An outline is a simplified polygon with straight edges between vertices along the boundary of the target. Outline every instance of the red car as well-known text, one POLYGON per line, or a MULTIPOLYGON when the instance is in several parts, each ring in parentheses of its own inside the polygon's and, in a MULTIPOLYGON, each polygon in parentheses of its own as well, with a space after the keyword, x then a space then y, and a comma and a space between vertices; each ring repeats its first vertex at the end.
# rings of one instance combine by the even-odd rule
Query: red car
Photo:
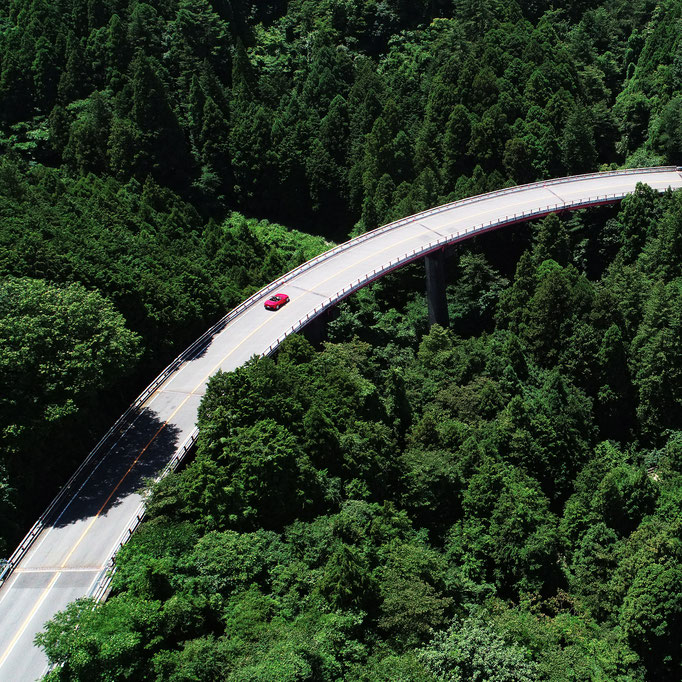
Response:
POLYGON ((277 310, 290 301, 289 296, 285 294, 281 293, 277 293, 264 302, 264 306, 266 309, 273 310, 277 310))

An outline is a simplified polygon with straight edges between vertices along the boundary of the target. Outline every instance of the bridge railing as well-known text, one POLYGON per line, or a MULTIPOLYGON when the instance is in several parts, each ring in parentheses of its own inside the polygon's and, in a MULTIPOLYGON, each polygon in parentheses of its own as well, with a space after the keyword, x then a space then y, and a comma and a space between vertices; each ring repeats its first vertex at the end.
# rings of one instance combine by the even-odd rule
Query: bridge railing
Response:
POLYGON ((502 189, 462 199, 414 214, 369 231, 330 249, 292 270, 264 287, 250 297, 234 310, 241 312, 255 302, 305 271, 349 248, 379 235, 423 218, 491 198, 526 191, 531 189, 582 181, 596 178, 640 174, 669 172, 677 170, 675 166, 661 166, 655 167, 607 171, 597 172, 542 181, 502 189))
MULTIPOLYGON (((102 568, 93 585, 86 596, 93 599, 96 604, 103 601, 107 595, 116 570, 115 561, 116 554, 130 538, 134 532, 144 519, 145 505, 143 501, 138 507, 130 522, 119 537, 113 549, 105 561, 102 568)), ((170 472, 175 470, 193 447, 198 437, 198 429, 195 428, 165 467, 153 480, 157 482, 166 476, 170 472)), ((56 663, 47 666, 43 676, 61 665, 56 663)))
POLYGON ((320 304, 299 320, 263 352, 262 356, 270 356, 288 336, 298 331, 326 310, 360 289, 390 272, 412 261, 417 260, 439 249, 516 222, 522 222, 565 210, 572 210, 619 201, 630 193, 612 193, 593 197, 575 202, 559 202, 532 210, 506 216, 502 218, 481 223, 458 233, 435 240, 420 249, 414 249, 378 268, 349 284, 320 304))
MULTIPOLYGON (((142 501, 133 515, 130 522, 122 532, 112 550, 104 562, 102 570, 87 596, 92 598, 97 602, 102 601, 108 592, 115 570, 115 558, 119 550, 127 543, 143 520, 145 515, 145 502, 142 501)), ((176 469, 194 446, 198 437, 199 429, 195 428, 165 467, 153 480, 157 482, 176 469)))
MULTIPOLYGON (((0 586, 4 582, 28 551, 34 542, 59 508, 68 494, 77 489, 77 485, 86 472, 92 473, 103 460, 98 459, 115 435, 139 412, 143 405, 166 380, 179 369, 183 363, 193 358, 207 346, 211 338, 242 312, 298 275, 343 251, 365 241, 419 219, 490 198, 554 185, 602 177, 675 171, 676 166, 665 166, 600 172, 543 181, 507 188, 459 200, 403 218, 358 236, 319 255, 294 269, 257 291, 219 320, 172 361, 143 391, 95 446, 26 535, 0 571, 0 586)), ((369 280, 347 292, 344 297, 387 271, 383 269, 380 274, 373 275, 369 280)), ((297 329, 312 318, 308 316, 297 329)), ((284 337, 272 345, 276 348, 284 337)), ((414 258, 425 255, 425 251, 414 258)), ((327 303, 323 309, 334 303, 327 303)), ((452 244, 459 239, 451 239, 452 244)), ((265 354, 272 352, 272 347, 265 354)), ((312 316, 317 316, 322 310, 312 316)))

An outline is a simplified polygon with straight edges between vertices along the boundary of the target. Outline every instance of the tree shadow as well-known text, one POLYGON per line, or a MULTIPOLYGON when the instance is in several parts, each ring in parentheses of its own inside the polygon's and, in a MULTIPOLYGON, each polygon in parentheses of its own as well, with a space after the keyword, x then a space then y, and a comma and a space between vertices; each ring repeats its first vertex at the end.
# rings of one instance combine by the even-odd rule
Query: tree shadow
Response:
POLYGON ((122 426, 122 432, 112 437, 112 441, 99 457, 73 483, 64 501, 50 516, 46 525, 58 528, 67 526, 81 519, 91 518, 107 512, 125 501, 130 495, 139 492, 145 480, 157 475, 173 457, 179 445, 180 431, 176 426, 162 422, 151 409, 144 408, 122 426))
POLYGON ((200 358, 204 356, 217 336, 228 326, 229 322, 225 321, 221 321, 212 332, 205 340, 202 345, 187 355, 187 357, 183 358, 183 362, 189 362, 200 358))

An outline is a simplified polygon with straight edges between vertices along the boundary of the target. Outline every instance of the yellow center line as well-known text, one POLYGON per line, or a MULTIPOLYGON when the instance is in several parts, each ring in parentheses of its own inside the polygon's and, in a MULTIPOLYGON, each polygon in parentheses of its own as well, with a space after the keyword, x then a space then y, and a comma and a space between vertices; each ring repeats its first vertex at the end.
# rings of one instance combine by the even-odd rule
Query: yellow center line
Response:
MULTIPOLYGON (((391 242, 391 244, 360 259, 355 261, 344 268, 335 272, 325 279, 312 286, 320 286, 350 269, 376 255, 417 238, 420 235, 414 235, 397 242, 391 242)), ((467 221, 489 213, 494 209, 487 210, 467 215, 445 224, 438 227, 438 229, 446 228, 461 222, 467 221)), ((214 372, 226 359, 270 320, 268 319, 247 336, 231 351, 218 363, 208 376, 214 372)), ((415 220, 413 223, 408 223, 401 227, 406 227, 410 225, 418 225, 425 229, 429 229, 415 220)), ((523 205, 528 203, 528 200, 506 205, 510 207, 523 205)), ((609 189, 623 186, 619 184, 611 184, 602 189, 609 189)), ((291 303, 301 298, 301 294, 297 297, 291 297, 291 303)), ((194 392, 203 384, 207 377, 193 390, 194 392)), ((295 280, 295 278, 286 284, 292 285, 295 280)), ((547 189, 546 187, 533 188, 540 190, 547 189)), ((300 274, 302 275, 312 271, 315 268, 300 274)), ((445 238, 455 235, 441 235, 445 238)), ((553 204, 548 204, 548 206, 556 205, 557 201, 553 204)), ((536 208, 543 209, 542 204, 536 208)), ((385 233, 376 236, 379 237, 389 233, 385 233)), ((348 253, 345 251, 338 255, 348 253)), ((561 199, 565 203, 569 203, 565 200, 561 199)))
POLYGON ((253 330, 253 332, 222 358, 182 401, 175 409, 170 416, 166 419, 153 436, 140 452, 106 499, 63 561, 60 567, 65 568, 68 561, 104 510, 115 493, 143 455, 178 412, 185 404, 198 388, 200 388, 215 371, 219 368, 221 364, 247 340, 270 320, 265 320, 260 326, 253 330))
MULTIPOLYGON (((206 381, 226 360, 231 355, 272 319, 267 319, 246 336, 242 341, 224 356, 184 399, 160 427, 154 435, 141 451, 106 499, 61 564, 60 568, 65 568, 68 561, 104 510, 115 493, 132 470, 139 460, 170 421, 184 405, 192 394, 203 385, 206 381)), ((33 617, 44 601, 60 574, 58 571, 43 592, 17 633, 8 646, 0 659, 0 666, 2 665, 33 617)), ((414 235, 398 242, 393 242, 388 246, 348 265, 315 285, 319 286, 338 276, 353 267, 357 266, 357 264, 406 242, 415 239, 414 235)), ((443 225, 439 229, 483 215, 490 212, 489 210, 468 215, 443 225)), ((514 207, 528 202, 523 201, 507 205, 514 207)), ((610 185, 603 189, 620 186, 621 185, 610 185)), ((298 300, 300 296, 291 301, 298 300)))
POLYGON ((129 474, 142 456, 169 422, 188 400, 191 395, 187 395, 184 399, 167 419, 159 428, 154 435, 139 453, 135 459, 113 489, 83 532, 71 549, 61 564, 59 568, 65 568, 70 558, 76 550, 99 517, 113 496, 129 474))
MULTIPOLYGON (((226 360, 263 327, 276 318, 268 318, 246 336, 219 361, 197 384, 159 428, 149 441, 139 453, 128 469, 118 482, 69 552, 62 563, 60 567, 64 568, 69 560, 104 510, 115 493, 132 470, 142 456, 172 419, 188 400, 226 360)), ((360 261, 356 261, 317 284, 319 286, 349 269, 357 265, 360 261)), ((413 236, 399 242, 394 243, 370 255, 375 255, 415 238, 413 236)), ((291 299, 292 302, 299 299, 303 295, 291 299)), ((367 256, 363 261, 371 256, 367 256)))
MULTIPOLYGON (((142 456, 169 422, 188 400, 191 395, 187 395, 184 399, 167 419, 159 428, 154 435, 141 451, 106 499, 81 535, 71 549, 59 568, 65 568, 68 561, 81 543, 120 486, 142 456)), ((0 659, 0 667, 9 655, 31 620, 46 598, 61 573, 57 571, 54 576, 41 594, 38 600, 8 646, 0 659)), ((205 379, 196 387, 198 388, 206 379, 205 379)))
MULTIPOLYGON (((467 215, 439 226, 438 229, 446 228, 456 224, 462 222, 490 213, 495 208, 490 209, 472 214, 467 215)), ((562 201, 565 203, 569 203, 568 199, 563 199, 552 191, 549 187, 555 187, 560 188, 574 183, 566 183, 562 185, 551 185, 533 188, 531 191, 538 190, 546 190, 552 193, 552 194, 561 201, 547 204, 550 207, 556 205, 562 201)), ((524 201, 506 204, 506 207, 520 206, 528 203, 528 198, 524 201)), ((609 184, 600 189, 605 190, 622 187, 622 184, 609 184)), ((468 205, 464 205, 460 207, 453 207, 453 211, 459 208, 464 208, 468 205)), ((660 180, 655 184, 661 184, 667 181, 660 180)), ((602 195, 600 193, 595 195, 595 198, 602 195)), ((543 209, 542 204, 536 208, 543 209)), ((508 211, 505 217, 509 217, 508 211)), ((498 198, 502 197, 493 197, 493 199, 498 198)), ((435 216, 440 214, 431 214, 435 216)), ((429 215, 424 218, 429 218, 429 215)))
POLYGON ((57 571, 48 585, 25 619, 0 658, 0 667, 4 664, 7 658, 35 615, 38 610, 42 605, 49 591, 50 591, 60 575, 57 571))

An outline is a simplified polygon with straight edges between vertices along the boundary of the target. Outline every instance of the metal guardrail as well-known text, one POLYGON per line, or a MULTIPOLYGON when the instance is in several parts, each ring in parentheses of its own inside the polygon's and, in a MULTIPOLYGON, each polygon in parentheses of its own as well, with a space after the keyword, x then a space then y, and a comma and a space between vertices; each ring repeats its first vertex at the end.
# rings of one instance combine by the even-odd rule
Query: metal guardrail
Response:
MULTIPOLYGON (((103 601, 107 594, 116 569, 115 564, 115 557, 119 550, 125 545, 144 519, 145 513, 145 502, 143 501, 139 506, 133 516, 131 521, 121 534, 112 551, 105 561, 103 568, 87 596, 93 598, 96 603, 103 601)), ((196 443, 199 431, 196 427, 161 472, 154 479, 154 483, 159 481, 172 471, 175 471, 196 443)))
MULTIPOLYGON (((129 539, 144 519, 145 505, 143 501, 137 509, 130 523, 123 532, 103 566, 96 580, 86 596, 94 601, 93 607, 106 599, 116 569, 115 558, 117 553, 129 539)), ((196 443, 199 429, 195 428, 188 437, 173 457, 159 474, 153 480, 157 482, 176 469, 196 443)), ((59 662, 47 666, 41 677, 60 666, 59 662)))
POLYGON ((654 167, 597 172, 542 181, 502 189, 459 200, 417 213, 377 228, 356 237, 326 251, 294 269, 272 282, 248 299, 236 309, 240 311, 303 272, 347 249, 374 237, 420 219, 491 198, 556 185, 582 181, 596 178, 648 173, 658 173, 675 171, 677 167, 673 166, 654 167))
MULTIPOLYGON (((80 476, 91 466, 98 466, 95 461, 110 440, 132 416, 136 415, 146 400, 183 364, 205 348, 211 338, 235 317, 262 298, 303 272, 358 244, 411 222, 455 208, 499 196, 516 193, 532 189, 603 177, 649 173, 658 173, 678 170, 676 166, 657 167, 599 172, 542 181, 503 189, 459 200, 412 215, 358 236, 317 256, 263 287, 226 314, 173 360, 146 388, 99 441, 28 532, 0 572, 0 587, 28 551, 68 493, 74 490, 80 476)), ((345 294, 334 297, 301 320, 273 344, 262 355, 271 354, 282 340, 318 315, 326 308, 390 270, 409 261, 404 259, 400 263, 381 270, 348 288, 345 294)), ((429 250, 424 250, 410 259, 415 259, 427 254, 429 250)), ((446 238, 447 243, 454 243, 461 238, 446 238)), ((464 232, 482 231, 481 226, 464 232)), ((499 226, 511 221, 499 221, 499 226)), ((528 219, 533 216, 527 216, 518 220, 528 219)), ((592 205, 588 202, 580 205, 592 205)))
POLYGON ((299 319, 296 323, 264 351, 260 356, 264 357, 273 354, 280 344, 290 335, 297 332, 311 321, 328 309, 353 293, 393 270, 403 266, 411 261, 419 259, 438 249, 445 247, 506 225, 517 223, 565 210, 571 210, 620 201, 630 192, 601 195, 576 202, 566 202, 551 204, 536 210, 510 215, 469 228, 459 233, 433 241, 421 249, 415 249, 379 268, 375 269, 364 277, 358 279, 317 306, 303 318, 299 319))

